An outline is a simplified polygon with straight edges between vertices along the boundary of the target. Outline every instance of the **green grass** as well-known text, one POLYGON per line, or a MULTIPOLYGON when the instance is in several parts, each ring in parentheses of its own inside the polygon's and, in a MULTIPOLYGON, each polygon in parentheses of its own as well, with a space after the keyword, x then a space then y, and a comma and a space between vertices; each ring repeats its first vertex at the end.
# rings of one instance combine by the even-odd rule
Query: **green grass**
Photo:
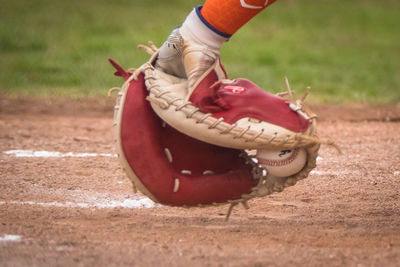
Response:
MULTIPOLYGON (((313 88, 311 101, 338 103, 343 101, 360 102, 379 102, 400 103, 400 2, 396 0, 369 1, 365 0, 332 1, 324 0, 279 0, 235 34, 221 51, 221 57, 231 77, 246 77, 268 90, 275 92, 284 90, 283 76, 288 76, 292 87, 301 93, 308 84, 313 88)), ((65 1, 43 0, 20 0, 12 1, 0 0, 0 94, 12 96, 23 95, 82 97, 105 95, 108 88, 122 84, 120 80, 112 75, 113 69, 106 60, 111 57, 126 67, 137 67, 147 60, 147 54, 136 49, 137 44, 152 40, 158 45, 162 44, 172 28, 180 24, 192 7, 203 2, 196 0, 173 0, 167 1, 145 0, 73 0, 65 1)))

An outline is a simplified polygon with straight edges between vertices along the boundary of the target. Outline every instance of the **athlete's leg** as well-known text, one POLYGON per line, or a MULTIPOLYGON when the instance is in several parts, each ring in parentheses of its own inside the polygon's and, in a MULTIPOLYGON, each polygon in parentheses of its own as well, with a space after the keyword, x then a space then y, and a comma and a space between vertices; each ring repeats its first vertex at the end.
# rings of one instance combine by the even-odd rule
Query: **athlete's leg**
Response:
POLYGON ((156 66, 168 73, 181 77, 187 77, 189 81, 189 88, 191 88, 202 74, 215 62, 219 55, 220 48, 230 37, 235 32, 252 18, 276 0, 207 0, 203 6, 196 7, 188 16, 180 28, 173 31, 161 48, 156 66))
POLYGON ((260 12, 276 0, 207 0, 203 6, 200 11, 201 15, 205 22, 212 28, 224 35, 228 36, 233 34, 251 19, 260 12))

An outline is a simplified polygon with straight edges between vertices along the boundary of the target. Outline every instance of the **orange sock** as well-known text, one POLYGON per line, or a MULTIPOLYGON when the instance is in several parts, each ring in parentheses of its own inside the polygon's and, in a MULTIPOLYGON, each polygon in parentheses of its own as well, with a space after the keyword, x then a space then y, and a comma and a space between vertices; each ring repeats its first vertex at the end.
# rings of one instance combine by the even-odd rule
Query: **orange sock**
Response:
POLYGON ((274 2, 276 0, 207 0, 203 6, 200 11, 201 15, 205 21, 218 31, 223 34, 228 35, 232 35, 240 28, 261 11, 274 2))

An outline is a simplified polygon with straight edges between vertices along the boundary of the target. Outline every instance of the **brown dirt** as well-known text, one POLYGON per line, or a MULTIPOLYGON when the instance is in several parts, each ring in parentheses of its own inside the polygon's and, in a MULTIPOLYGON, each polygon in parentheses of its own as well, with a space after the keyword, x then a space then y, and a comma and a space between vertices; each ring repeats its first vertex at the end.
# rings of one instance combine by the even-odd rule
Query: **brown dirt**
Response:
POLYGON ((130 182, 123 173, 116 158, 108 157, 66 158, 44 158, 16 157, 3 152, 18 149, 84 153, 113 153, 112 134, 112 99, 67 100, 63 99, 10 99, 2 97, 0 104, 0 266, 256 266, 400 266, 400 107, 392 105, 312 105, 320 116, 319 133, 322 138, 333 138, 343 151, 341 156, 331 147, 322 146, 317 169, 305 180, 281 193, 250 201, 250 210, 236 208, 228 222, 224 220, 228 206, 189 209, 158 206, 147 208, 104 207, 104 203, 120 203, 143 195, 134 195, 130 182), (6 241, 6 235, 18 235, 20 240, 6 241))

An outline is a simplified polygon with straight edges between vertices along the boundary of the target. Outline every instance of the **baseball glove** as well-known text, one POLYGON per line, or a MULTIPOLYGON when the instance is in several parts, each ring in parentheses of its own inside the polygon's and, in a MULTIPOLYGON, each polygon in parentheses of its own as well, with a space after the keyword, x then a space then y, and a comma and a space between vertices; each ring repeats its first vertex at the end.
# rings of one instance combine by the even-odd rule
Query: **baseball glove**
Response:
MULTIPOLYGON (((118 95, 114 118, 114 135, 120 162, 135 188, 157 203, 185 207, 230 204, 227 219, 234 206, 241 202, 247 209, 247 200, 281 191, 286 187, 294 185, 298 181, 307 177, 316 164, 320 141, 316 134, 316 116, 303 107, 304 96, 301 100, 286 99, 279 95, 269 94, 250 81, 243 79, 229 80, 219 58, 215 63, 191 89, 187 90, 187 80, 164 73, 154 67, 158 51, 153 44, 140 47, 151 54, 151 59, 133 72, 126 71, 114 61, 110 61, 117 71, 115 75, 123 77, 125 81, 118 95), (285 172, 285 166, 298 155, 300 150, 303 154, 304 160, 294 171, 285 172), (263 157, 272 151, 277 151, 279 156, 288 153, 292 155, 282 161, 263 157)), ((293 94, 287 82, 288 94, 293 94)))

